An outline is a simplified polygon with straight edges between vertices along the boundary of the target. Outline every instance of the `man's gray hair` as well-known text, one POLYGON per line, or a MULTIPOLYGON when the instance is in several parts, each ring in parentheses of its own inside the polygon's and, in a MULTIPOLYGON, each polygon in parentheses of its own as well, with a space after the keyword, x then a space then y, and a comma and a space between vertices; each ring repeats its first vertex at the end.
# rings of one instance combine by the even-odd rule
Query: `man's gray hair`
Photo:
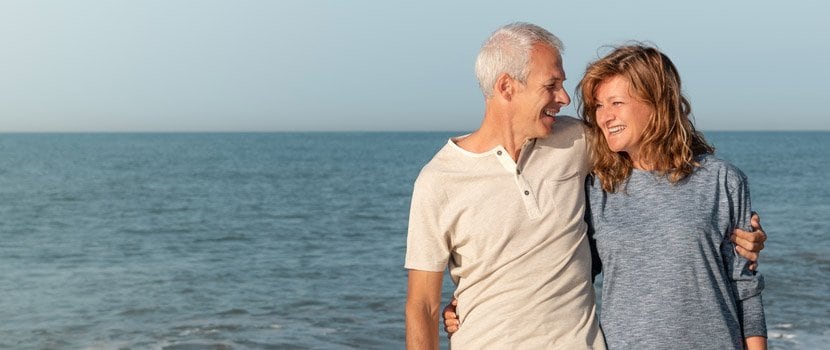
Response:
POLYGON ((539 43, 551 46, 556 49, 562 55, 564 47, 560 39, 545 29, 533 24, 521 22, 516 22, 504 26, 498 29, 485 41, 480 50, 475 65, 475 71, 481 90, 486 98, 492 97, 495 82, 503 72, 525 85, 529 72, 530 57, 533 45, 539 43))

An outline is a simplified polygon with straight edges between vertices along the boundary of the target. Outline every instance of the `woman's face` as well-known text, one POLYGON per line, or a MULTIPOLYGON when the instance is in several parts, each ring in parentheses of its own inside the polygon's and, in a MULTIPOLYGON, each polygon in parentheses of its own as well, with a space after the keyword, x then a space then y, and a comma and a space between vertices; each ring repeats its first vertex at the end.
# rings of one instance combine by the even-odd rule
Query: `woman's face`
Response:
POLYGON ((641 138, 653 112, 652 108, 646 103, 631 95, 629 81, 620 75, 607 79, 599 84, 596 90, 596 121, 604 136, 610 149, 615 152, 626 152, 632 160, 635 167, 642 168, 638 164, 641 138))

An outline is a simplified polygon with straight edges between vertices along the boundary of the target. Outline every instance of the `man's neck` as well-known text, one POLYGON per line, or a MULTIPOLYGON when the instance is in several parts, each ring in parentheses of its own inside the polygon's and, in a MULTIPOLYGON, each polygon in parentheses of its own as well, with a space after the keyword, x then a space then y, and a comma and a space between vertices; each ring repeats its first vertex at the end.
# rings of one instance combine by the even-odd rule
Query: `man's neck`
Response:
POLYGON ((494 118, 489 118, 485 117, 481 127, 463 139, 457 141, 457 145, 462 148, 471 152, 478 153, 485 152, 494 148, 499 145, 503 146, 514 161, 518 161, 523 146, 530 138, 516 133, 510 124, 506 122, 500 123, 494 118))

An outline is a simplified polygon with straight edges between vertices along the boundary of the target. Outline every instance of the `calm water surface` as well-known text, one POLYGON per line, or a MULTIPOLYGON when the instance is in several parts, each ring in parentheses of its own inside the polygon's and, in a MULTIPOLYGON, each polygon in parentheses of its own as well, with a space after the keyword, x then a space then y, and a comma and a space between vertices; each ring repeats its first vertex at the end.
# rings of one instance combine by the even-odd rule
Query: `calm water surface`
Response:
MULTIPOLYGON (((278 133, 270 134, 2 134, 0 142, 0 349, 403 349, 403 308, 407 274, 402 267, 411 186, 418 171, 452 133, 278 133)), ((829 235, 830 189, 822 180, 830 170, 830 133, 708 133, 720 156, 733 162, 749 175, 753 202, 770 237, 760 265, 768 284, 764 295, 773 349, 814 349, 830 342, 830 246, 829 235)))

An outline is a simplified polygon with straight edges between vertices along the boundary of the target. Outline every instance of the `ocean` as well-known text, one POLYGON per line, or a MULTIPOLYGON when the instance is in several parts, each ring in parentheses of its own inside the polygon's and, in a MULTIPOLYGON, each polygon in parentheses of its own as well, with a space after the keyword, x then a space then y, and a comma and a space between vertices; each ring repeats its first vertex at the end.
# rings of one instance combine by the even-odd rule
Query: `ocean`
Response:
MULTIPOLYGON (((404 308, 407 276, 403 266, 409 201, 413 182, 423 164, 455 133, 384 133, 0 134, 0 349, 404 349, 404 308)), ((749 176, 753 206, 770 238, 759 265, 766 278, 765 300, 771 349, 816 349, 830 342, 830 187, 822 180, 830 171, 830 132, 708 132, 707 137, 718 149, 717 155, 738 165, 749 176)), ((453 285, 447 280, 443 293, 447 301, 453 285)))

